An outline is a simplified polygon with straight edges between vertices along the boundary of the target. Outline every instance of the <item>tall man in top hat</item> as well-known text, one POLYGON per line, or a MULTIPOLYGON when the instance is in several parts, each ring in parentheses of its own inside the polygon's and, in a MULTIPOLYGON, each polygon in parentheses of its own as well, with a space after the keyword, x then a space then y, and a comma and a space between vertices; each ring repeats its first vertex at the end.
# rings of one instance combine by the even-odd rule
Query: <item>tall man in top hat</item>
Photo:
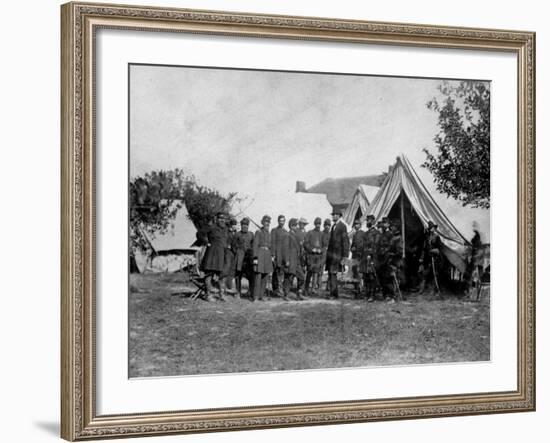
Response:
POLYGON ((287 241, 288 231, 284 228, 286 220, 284 215, 279 215, 277 221, 278 225, 271 230, 271 242, 272 252, 274 257, 272 279, 272 286, 273 292, 280 296, 284 295, 283 294, 284 264, 284 247, 287 241))
POLYGON ((338 288, 337 273, 341 271, 344 259, 348 257, 349 253, 349 239, 346 226, 341 219, 342 215, 342 211, 335 210, 332 215, 333 224, 331 228, 327 251, 326 268, 329 274, 329 297, 338 298, 338 288))

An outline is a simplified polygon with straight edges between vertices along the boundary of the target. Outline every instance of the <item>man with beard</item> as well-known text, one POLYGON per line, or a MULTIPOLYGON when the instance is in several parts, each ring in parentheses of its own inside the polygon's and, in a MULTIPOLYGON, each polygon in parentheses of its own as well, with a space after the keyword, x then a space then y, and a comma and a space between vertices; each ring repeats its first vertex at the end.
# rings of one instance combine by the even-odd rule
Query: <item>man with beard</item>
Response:
POLYGON ((403 276, 403 247, 400 227, 398 222, 395 222, 391 227, 390 231, 392 235, 389 253, 389 270, 390 274, 389 291, 389 295, 393 300, 400 295, 400 287, 404 279, 403 276))
POLYGON ((322 219, 318 217, 314 219, 314 229, 313 229, 306 233, 304 244, 304 247, 307 258, 307 268, 305 288, 305 292, 307 296, 311 285, 312 292, 315 293, 316 288, 319 286, 320 274, 322 274, 323 266, 323 233, 321 230, 322 219))
POLYGON ((378 254, 379 268, 378 276, 382 287, 382 294, 386 301, 391 301, 393 292, 393 281, 390 257, 393 234, 389 231, 389 222, 387 217, 383 217, 381 225, 381 228, 379 240, 378 254))
POLYGON ((344 259, 348 257, 349 253, 349 239, 346 226, 341 219, 342 215, 342 211, 333 211, 332 216, 333 224, 330 231, 330 235, 327 250, 326 268, 329 274, 329 298, 339 298, 337 273, 343 269, 344 259))
POLYGON ((269 229, 271 219, 268 215, 264 215, 261 221, 262 227, 255 232, 253 243, 253 263, 255 276, 253 292, 253 301, 262 300, 265 294, 268 276, 273 270, 273 262, 274 258, 272 254, 272 246, 271 235, 269 229))
POLYGON ((280 296, 284 295, 283 294, 284 264, 283 249, 287 241, 288 231, 284 228, 286 220, 284 215, 279 215, 277 221, 279 225, 271 230, 272 251, 274 256, 272 279, 272 286, 273 292, 280 296))
POLYGON ((427 229, 425 233, 423 249, 420 261, 420 277, 421 279, 419 292, 423 293, 425 290, 430 278, 433 285, 433 294, 439 297, 441 297, 438 279, 439 279, 439 269, 441 261, 440 253, 440 249, 442 245, 441 239, 437 233, 437 225, 431 221, 428 221, 427 229))
POLYGON ((224 269, 225 259, 225 254, 228 244, 229 237, 227 227, 225 214, 220 212, 216 215, 214 223, 204 230, 201 234, 201 240, 206 246, 206 250, 202 260, 201 267, 205 274, 206 297, 206 301, 211 301, 214 293, 213 283, 215 280, 219 281, 220 290, 219 297, 220 301, 225 301, 226 286, 224 279, 220 277, 224 269))
POLYGON ((363 276, 365 295, 368 302, 372 302, 375 300, 378 283, 377 266, 378 268, 378 245, 380 236, 380 232, 374 227, 374 221, 375 217, 372 215, 368 215, 366 220, 367 230, 363 236, 362 249, 360 263, 360 270, 363 276))
POLYGON ((354 283, 354 287, 355 291, 354 298, 359 298, 361 289, 361 277, 359 271, 359 266, 362 250, 362 245, 364 233, 361 229, 361 219, 356 219, 353 224, 353 228, 350 234, 351 248, 350 246, 351 256, 351 266, 352 276, 354 283))
POLYGON ((252 294, 253 278, 253 273, 252 264, 253 256, 252 245, 254 238, 254 234, 248 230, 250 222, 246 217, 241 220, 241 230, 235 234, 234 239, 235 261, 235 269, 237 293, 237 297, 242 296, 242 279, 243 277, 247 279, 249 286, 249 293, 252 294))
POLYGON ((287 238, 287 244, 285 248, 285 274, 283 291, 284 289, 284 300, 288 300, 288 296, 294 277, 297 279, 297 290, 296 294, 299 301, 304 299, 302 295, 304 282, 304 275, 301 263, 301 258, 303 255, 303 247, 299 233, 298 220, 292 217, 289 221, 289 234, 287 238))
POLYGON ((235 295, 236 291, 234 288, 235 266, 235 254, 234 241, 236 232, 237 220, 231 216, 227 223, 228 238, 224 256, 224 268, 219 279, 224 280, 226 287, 226 293, 235 295))
MULTIPOLYGON (((328 246, 330 237, 330 232, 332 223, 330 219, 326 218, 323 223, 322 240, 322 266, 321 271, 319 275, 319 283, 317 289, 321 287, 323 273, 326 265, 327 253, 328 246)), ((326 290, 329 291, 328 284, 328 280, 327 278, 326 286, 326 290)))

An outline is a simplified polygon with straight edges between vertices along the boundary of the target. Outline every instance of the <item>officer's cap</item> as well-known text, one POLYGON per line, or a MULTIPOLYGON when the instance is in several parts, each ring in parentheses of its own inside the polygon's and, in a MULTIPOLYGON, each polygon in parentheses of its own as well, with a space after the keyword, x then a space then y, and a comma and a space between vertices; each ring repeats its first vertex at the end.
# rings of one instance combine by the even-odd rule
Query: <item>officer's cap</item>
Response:
POLYGON ((288 223, 288 224, 290 227, 295 226, 298 224, 298 219, 294 218, 290 218, 289 222, 288 223))
POLYGON ((271 217, 268 215, 264 215, 262 218, 261 222, 263 223, 267 221, 267 222, 271 222, 271 217))
POLYGON ((314 220, 314 224, 316 225, 320 224, 319 225, 322 223, 322 219, 320 217, 316 217, 314 220))
POLYGON ((246 217, 242 219, 240 223, 242 224, 240 225, 248 225, 250 224, 250 220, 246 217))

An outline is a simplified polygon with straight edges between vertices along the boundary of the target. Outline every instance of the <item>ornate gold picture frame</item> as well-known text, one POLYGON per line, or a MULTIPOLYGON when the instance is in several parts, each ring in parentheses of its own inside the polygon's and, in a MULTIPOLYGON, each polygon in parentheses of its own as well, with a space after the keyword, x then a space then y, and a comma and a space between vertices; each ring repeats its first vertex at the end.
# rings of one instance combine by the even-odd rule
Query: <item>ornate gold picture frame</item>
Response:
POLYGON ((90 439, 267 428, 528 411, 535 410, 535 34, 531 32, 448 27, 443 26, 370 22, 335 19, 260 15, 256 14, 143 7, 73 2, 61 6, 62 38, 61 42, 62 108, 61 122, 62 158, 61 196, 62 280, 61 309, 61 436, 70 441, 90 439), (272 406, 253 405, 249 407, 152 412, 135 414, 131 410, 119 415, 98 415, 96 411, 96 370, 95 363, 96 297, 95 262, 97 243, 95 228, 96 201, 95 136, 95 37, 97 30, 106 28, 115 30, 170 32, 296 40, 304 40, 433 48, 468 49, 514 53, 517 57, 517 107, 518 123, 517 146, 518 169, 517 296, 517 389, 504 392, 485 392, 451 395, 291 404, 272 406))

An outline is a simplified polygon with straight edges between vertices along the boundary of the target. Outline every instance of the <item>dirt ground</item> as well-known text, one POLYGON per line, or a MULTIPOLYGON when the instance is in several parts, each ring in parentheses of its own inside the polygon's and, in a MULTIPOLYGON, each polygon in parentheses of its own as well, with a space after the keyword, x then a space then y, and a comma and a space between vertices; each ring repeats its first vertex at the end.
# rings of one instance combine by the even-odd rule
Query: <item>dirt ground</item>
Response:
POLYGON ((350 290, 344 291, 340 299, 331 301, 318 296, 304 301, 285 302, 277 298, 252 303, 247 299, 236 300, 230 297, 227 302, 207 302, 173 294, 190 289, 184 274, 148 275, 132 274, 130 282, 129 321, 129 376, 138 377, 285 370, 482 361, 490 360, 490 291, 484 292, 481 302, 461 300, 453 296, 444 296, 442 300, 416 294, 406 294, 406 301, 395 303, 377 302, 371 303, 352 299, 350 290))

